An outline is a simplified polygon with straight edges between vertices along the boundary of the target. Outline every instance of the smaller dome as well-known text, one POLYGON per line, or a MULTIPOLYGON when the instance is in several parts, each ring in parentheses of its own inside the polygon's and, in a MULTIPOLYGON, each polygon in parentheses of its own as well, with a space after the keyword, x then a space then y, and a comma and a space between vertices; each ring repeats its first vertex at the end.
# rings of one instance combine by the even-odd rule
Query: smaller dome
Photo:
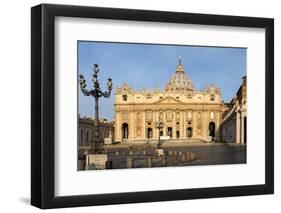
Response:
POLYGON ((212 84, 207 87, 208 88, 203 89, 203 92, 214 93, 220 93, 220 89, 214 84, 212 84))
POLYGON ((131 93, 134 91, 133 88, 129 87, 127 84, 128 83, 124 83, 120 86, 118 86, 115 93, 120 93, 124 94, 131 93))

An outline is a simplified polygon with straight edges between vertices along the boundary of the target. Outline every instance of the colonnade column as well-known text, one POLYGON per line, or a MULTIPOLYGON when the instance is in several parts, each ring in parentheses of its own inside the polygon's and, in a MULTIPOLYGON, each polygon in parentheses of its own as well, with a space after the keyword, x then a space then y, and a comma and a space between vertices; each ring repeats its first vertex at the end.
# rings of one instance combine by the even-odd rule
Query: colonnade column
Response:
POLYGON ((246 111, 242 110, 241 117, 241 143, 244 144, 245 143, 244 138, 245 123, 244 121, 245 119, 244 120, 245 116, 245 112, 246 111))
POLYGON ((236 143, 239 143, 240 145, 241 141, 241 114, 239 110, 237 110, 236 115, 236 143))

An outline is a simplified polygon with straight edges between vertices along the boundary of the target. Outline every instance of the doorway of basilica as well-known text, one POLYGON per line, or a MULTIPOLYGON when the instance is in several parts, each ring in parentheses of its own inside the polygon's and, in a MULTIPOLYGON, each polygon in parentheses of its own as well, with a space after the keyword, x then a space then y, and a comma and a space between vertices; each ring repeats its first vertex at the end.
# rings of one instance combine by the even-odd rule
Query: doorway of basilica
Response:
POLYGON ((214 137, 215 137, 215 123, 214 122, 210 122, 209 125, 209 136, 214 137))
POLYGON ((172 127, 168 127, 167 130, 167 135, 171 137, 169 138, 172 138, 172 127))
POLYGON ((129 131, 128 124, 127 123, 123 123, 122 126, 122 140, 127 140, 128 139, 129 131))
POLYGON ((187 130, 187 137, 190 138, 192 137, 192 127, 188 127, 187 130))

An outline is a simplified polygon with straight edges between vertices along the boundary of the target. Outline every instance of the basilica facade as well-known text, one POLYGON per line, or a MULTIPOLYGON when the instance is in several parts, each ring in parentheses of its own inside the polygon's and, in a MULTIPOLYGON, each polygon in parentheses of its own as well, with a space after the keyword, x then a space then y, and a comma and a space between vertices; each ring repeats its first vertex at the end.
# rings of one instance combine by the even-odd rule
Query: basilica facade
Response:
POLYGON ((192 142, 193 141, 220 141, 222 116, 227 109, 221 98, 221 92, 219 88, 213 84, 201 90, 196 90, 194 84, 187 74, 180 60, 164 89, 154 89, 149 91, 145 90, 136 90, 125 83, 117 88, 115 95, 115 122, 114 126, 115 130, 115 142, 145 142, 156 141, 160 138, 164 140, 177 141, 179 142, 184 141, 192 142), (158 122, 162 122, 162 128, 157 128, 158 122))

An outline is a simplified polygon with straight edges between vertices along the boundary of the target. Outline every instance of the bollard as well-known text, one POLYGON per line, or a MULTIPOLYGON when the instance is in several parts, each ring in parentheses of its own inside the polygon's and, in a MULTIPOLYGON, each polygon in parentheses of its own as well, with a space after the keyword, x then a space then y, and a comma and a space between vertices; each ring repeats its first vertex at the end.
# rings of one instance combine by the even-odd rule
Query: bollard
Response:
POLYGON ((190 153, 190 159, 191 161, 195 158, 194 157, 193 153, 190 153))
POLYGON ((190 161, 190 153, 188 152, 186 152, 186 161, 190 161))
POLYGON ((134 168, 134 159, 130 157, 128 157, 127 160, 127 168, 134 168))
POLYGON ((194 152, 192 152, 191 155, 191 160, 195 160, 196 158, 196 156, 194 152))
POLYGON ((167 156, 162 156, 162 166, 167 166, 167 156))
POLYGON ((151 157, 147 157, 147 166, 148 168, 152 167, 152 158, 151 157))
POLYGON ((106 161, 106 169, 113 169, 113 166, 112 161, 106 161))
POLYGON ((173 155, 172 158, 172 165, 177 163, 177 155, 173 155))
POLYGON ((182 161, 181 155, 177 155, 177 159, 178 163, 181 163, 182 161))
POLYGON ((86 160, 78 160, 78 170, 86 170, 86 160))
POLYGON ((146 151, 143 151, 143 155, 146 155, 146 151))
POLYGON ((183 155, 181 155, 181 161, 184 162, 186 161, 186 157, 183 153, 183 155))
POLYGON ((85 165, 86 163, 85 168, 85 170, 88 170, 89 168, 90 160, 89 159, 89 155, 86 155, 86 160, 85 165))

